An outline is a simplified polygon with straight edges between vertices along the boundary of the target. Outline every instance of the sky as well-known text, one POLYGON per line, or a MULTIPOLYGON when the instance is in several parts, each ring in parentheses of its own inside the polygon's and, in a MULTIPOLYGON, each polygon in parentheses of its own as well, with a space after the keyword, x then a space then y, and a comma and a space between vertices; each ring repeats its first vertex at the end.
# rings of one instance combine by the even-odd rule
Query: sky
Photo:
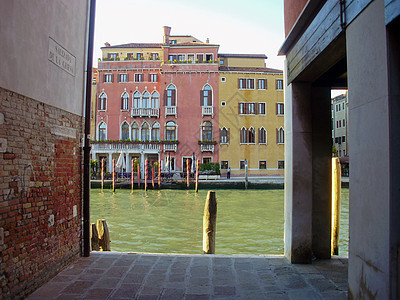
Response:
POLYGON ((171 26, 171 35, 191 35, 204 42, 208 37, 211 43, 220 45, 219 53, 265 54, 268 58, 265 63, 267 67, 283 70, 284 57, 278 57, 277 53, 284 40, 283 5, 283 0, 199 0, 153 0, 149 1, 127 0, 96 0, 96 16, 94 46, 94 66, 97 66, 97 60, 101 55, 100 47, 103 47, 105 42, 115 45, 135 42, 140 43, 162 43, 163 37, 162 26, 171 26))

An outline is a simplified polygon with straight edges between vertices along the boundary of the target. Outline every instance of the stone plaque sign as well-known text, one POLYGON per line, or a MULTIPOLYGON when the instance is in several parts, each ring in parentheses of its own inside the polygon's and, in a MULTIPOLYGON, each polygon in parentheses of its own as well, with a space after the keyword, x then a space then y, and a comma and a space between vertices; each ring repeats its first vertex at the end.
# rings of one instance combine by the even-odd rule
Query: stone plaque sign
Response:
POLYGON ((75 72, 76 60, 75 56, 73 55, 55 41, 50 37, 49 38, 49 46, 48 59, 53 63, 68 73, 73 76, 75 76, 75 72))

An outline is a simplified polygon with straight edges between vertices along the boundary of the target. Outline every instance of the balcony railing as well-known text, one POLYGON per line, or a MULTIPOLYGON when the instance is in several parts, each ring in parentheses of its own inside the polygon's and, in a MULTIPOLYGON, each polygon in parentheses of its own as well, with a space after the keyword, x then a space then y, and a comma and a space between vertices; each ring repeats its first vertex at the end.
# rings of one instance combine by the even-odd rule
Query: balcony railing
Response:
POLYGON ((125 150, 144 151, 157 151, 157 152, 161 149, 161 145, 159 143, 143 142, 144 143, 138 142, 114 142, 116 143, 110 142, 102 142, 98 143, 92 143, 92 150, 97 151, 121 151, 125 150))
POLYGON ((177 117, 177 111, 176 106, 166 106, 165 109, 165 114, 166 116, 171 115, 175 115, 173 116, 177 117))
POLYGON ((209 115, 213 117, 214 116, 213 111, 213 106, 202 106, 202 116, 209 116, 209 115))
POLYGON ((214 145, 212 144, 201 144, 201 152, 214 152, 214 145))
POLYGON ((131 111, 131 117, 159 117, 159 108, 132 108, 131 111))
POLYGON ((164 152, 171 151, 176 152, 177 150, 177 144, 175 143, 173 144, 164 144, 164 152))

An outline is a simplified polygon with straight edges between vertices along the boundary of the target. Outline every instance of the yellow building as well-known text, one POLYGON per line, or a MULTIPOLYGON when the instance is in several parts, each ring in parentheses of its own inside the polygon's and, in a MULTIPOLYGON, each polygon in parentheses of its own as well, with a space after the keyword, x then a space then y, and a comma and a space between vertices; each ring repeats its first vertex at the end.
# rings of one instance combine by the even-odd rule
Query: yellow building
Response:
POLYGON ((284 176, 284 109, 283 74, 281 70, 266 68, 265 63, 266 56, 254 54, 219 54, 219 72, 220 76, 219 95, 220 106, 219 111, 220 144, 219 153, 222 177, 230 168, 232 176, 244 176, 247 162, 249 176, 284 176))

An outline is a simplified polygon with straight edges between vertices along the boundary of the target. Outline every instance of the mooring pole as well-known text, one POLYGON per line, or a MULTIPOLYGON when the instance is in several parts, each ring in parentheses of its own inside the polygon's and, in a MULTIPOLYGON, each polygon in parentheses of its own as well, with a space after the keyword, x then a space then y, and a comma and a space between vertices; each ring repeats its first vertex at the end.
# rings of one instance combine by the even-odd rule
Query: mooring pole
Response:
POLYGON ((138 187, 140 190, 140 162, 137 166, 138 180, 138 187))
POLYGON ((114 193, 115 191, 115 159, 112 160, 113 165, 112 176, 112 189, 114 193))
POLYGON ((146 158, 145 163, 144 169, 145 167, 144 174, 145 174, 144 177, 144 188, 146 192, 147 190, 147 184, 148 170, 147 165, 148 167, 148 161, 146 158))
POLYGON ((195 192, 198 192, 198 188, 199 174, 199 159, 197 159, 196 164, 196 171, 195 186, 195 192))
POLYGON ((249 160, 245 159, 245 189, 249 188, 248 187, 248 161, 249 160))
POLYGON ((101 190, 103 193, 104 185, 104 158, 102 158, 101 163, 101 190))
POLYGON ((332 229, 331 236, 332 234, 331 245, 331 255, 339 255, 339 234, 340 224, 341 202, 341 170, 339 158, 333 156, 332 161, 332 225, 332 229))
POLYGON ((217 203, 216 198, 215 191, 208 191, 208 193, 205 205, 203 219, 203 254, 215 254, 215 241, 216 227, 217 207, 217 203))
POLYGON ((134 184, 134 160, 132 157, 131 162, 131 192, 133 192, 134 184))
POLYGON ((161 159, 159 160, 158 171, 158 185, 160 189, 161 183, 161 159))
POLYGON ((187 173, 186 171, 187 175, 186 173, 187 177, 187 188, 189 188, 189 183, 190 185, 189 180, 190 175, 189 168, 189 159, 186 159, 186 163, 187 173))
POLYGON ((152 167, 151 171, 152 169, 152 188, 154 189, 155 184, 154 181, 154 167, 152 167))

